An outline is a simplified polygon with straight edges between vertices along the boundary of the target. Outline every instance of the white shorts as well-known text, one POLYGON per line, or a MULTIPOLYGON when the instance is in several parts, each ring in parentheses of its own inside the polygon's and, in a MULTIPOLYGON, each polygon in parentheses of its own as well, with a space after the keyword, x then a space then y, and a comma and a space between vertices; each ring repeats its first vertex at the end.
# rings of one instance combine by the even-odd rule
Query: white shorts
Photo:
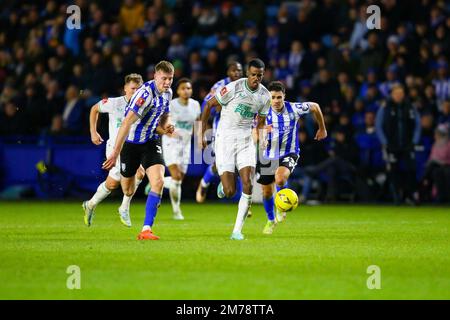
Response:
POLYGON ((230 172, 234 173, 236 168, 240 170, 245 167, 256 167, 256 149, 251 135, 239 135, 228 133, 223 134, 218 132, 216 135, 215 144, 216 165, 219 175, 221 175, 225 172, 230 172))
POLYGON ((191 136, 183 137, 179 136, 174 138, 163 135, 162 138, 162 142, 164 161, 166 166, 174 165, 178 165, 183 173, 186 173, 191 157, 191 136))
MULTIPOLYGON (((119 181, 121 180, 120 165, 120 155, 117 159, 115 166, 109 170, 109 172, 108 176, 115 180, 115 181, 119 181)), ((107 144, 106 151, 106 157, 108 158, 111 153, 113 150, 114 145, 107 144)))

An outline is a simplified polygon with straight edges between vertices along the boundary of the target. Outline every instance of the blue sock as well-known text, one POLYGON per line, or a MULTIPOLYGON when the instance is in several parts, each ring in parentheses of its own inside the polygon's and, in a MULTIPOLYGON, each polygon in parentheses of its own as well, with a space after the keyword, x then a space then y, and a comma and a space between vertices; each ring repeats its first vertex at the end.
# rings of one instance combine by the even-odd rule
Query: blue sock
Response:
POLYGON ((288 188, 288 186, 287 182, 281 187, 280 188, 277 184, 276 187, 277 192, 278 192, 283 189, 288 188))
POLYGON ((144 225, 153 226, 154 220, 156 216, 158 207, 160 203, 161 199, 160 195, 154 192, 150 192, 147 199, 145 211, 146 212, 145 216, 144 225))
POLYGON ((263 200, 263 204, 268 218, 271 222, 272 221, 275 219, 274 208, 274 200, 273 196, 268 199, 264 198, 263 200))
POLYGON ((209 165, 203 177, 203 180, 206 185, 209 185, 216 175, 212 169, 213 167, 213 165, 209 165))

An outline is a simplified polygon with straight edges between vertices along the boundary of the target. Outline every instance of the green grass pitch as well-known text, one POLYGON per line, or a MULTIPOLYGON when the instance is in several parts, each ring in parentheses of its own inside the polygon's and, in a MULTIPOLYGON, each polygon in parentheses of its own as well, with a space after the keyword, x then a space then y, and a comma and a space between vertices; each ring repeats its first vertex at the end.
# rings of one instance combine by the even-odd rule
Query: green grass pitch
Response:
POLYGON ((0 203, 0 299, 335 299, 450 299, 450 208, 428 207, 347 206, 301 206, 288 216, 288 220, 277 226, 273 235, 267 236, 261 233, 266 219, 262 205, 253 205, 253 217, 247 220, 244 229, 245 241, 229 241, 237 210, 237 204, 183 204, 184 221, 172 221, 169 202, 165 199, 156 219, 155 233, 161 236, 161 240, 140 242, 136 240, 144 216, 144 202, 138 199, 132 205, 133 228, 126 228, 120 224, 116 211, 118 203, 99 204, 92 228, 84 227, 80 203, 71 202, 67 203, 12 202, 0 203), (69 265, 79 265, 81 273, 81 290, 69 290, 66 286, 69 265), (369 265, 379 265, 381 273, 381 289, 368 290, 367 283, 369 265))

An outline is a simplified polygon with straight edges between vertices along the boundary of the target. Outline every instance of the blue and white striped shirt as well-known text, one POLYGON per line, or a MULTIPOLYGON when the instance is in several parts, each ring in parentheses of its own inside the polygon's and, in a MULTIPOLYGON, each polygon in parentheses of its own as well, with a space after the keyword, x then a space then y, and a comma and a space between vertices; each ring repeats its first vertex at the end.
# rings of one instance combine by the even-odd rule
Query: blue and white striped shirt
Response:
POLYGON ((133 95, 125 111, 125 117, 131 109, 139 118, 131 127, 130 132, 127 138, 127 142, 139 144, 143 144, 149 140, 160 137, 156 134, 155 130, 159 122, 160 117, 165 113, 169 113, 169 105, 172 98, 172 90, 170 89, 164 93, 160 93, 157 88, 154 80, 145 82, 133 95))
MULTIPOLYGON (((220 90, 231 82, 231 79, 228 77, 225 78, 218 81, 211 87, 210 91, 204 99, 201 107, 202 111, 206 105, 206 104, 211 98, 215 96, 216 92, 220 90)), ((215 136, 215 134, 220 118, 220 112, 218 112, 214 109, 210 111, 213 118, 213 127, 212 125, 213 131, 213 136, 215 136)))
POLYGON ((304 114, 309 113, 311 106, 310 102, 300 103, 294 103, 285 101, 283 110, 279 113, 278 113, 271 107, 266 118, 266 125, 272 125, 272 130, 268 135, 268 144, 264 154, 265 159, 275 160, 292 153, 299 154, 300 150, 297 134, 299 125, 298 122, 299 118, 304 114))

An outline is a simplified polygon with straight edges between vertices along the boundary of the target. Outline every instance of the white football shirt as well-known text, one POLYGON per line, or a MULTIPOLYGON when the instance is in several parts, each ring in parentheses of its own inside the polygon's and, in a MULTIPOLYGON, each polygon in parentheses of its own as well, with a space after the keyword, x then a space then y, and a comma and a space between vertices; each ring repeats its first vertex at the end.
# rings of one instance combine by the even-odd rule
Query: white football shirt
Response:
POLYGON ((235 130, 247 133, 247 130, 242 129, 248 129, 248 135, 251 135, 252 124, 256 115, 267 116, 271 99, 269 92, 261 83, 255 91, 250 90, 247 84, 247 78, 242 78, 230 83, 220 90, 215 96, 217 100, 222 106, 221 115, 217 131, 224 133, 235 130))
POLYGON ((195 122, 199 117, 201 113, 200 105, 199 102, 191 98, 188 101, 188 105, 182 105, 177 97, 176 99, 171 100, 170 105, 170 116, 171 120, 175 127, 175 132, 179 135, 190 138, 192 135, 193 129, 195 122))
POLYGON ((118 132, 124 118, 125 110, 128 103, 125 96, 119 96, 121 97, 106 98, 98 102, 98 108, 99 112, 104 113, 108 113, 109 117, 109 138, 106 144, 114 146, 118 132))

